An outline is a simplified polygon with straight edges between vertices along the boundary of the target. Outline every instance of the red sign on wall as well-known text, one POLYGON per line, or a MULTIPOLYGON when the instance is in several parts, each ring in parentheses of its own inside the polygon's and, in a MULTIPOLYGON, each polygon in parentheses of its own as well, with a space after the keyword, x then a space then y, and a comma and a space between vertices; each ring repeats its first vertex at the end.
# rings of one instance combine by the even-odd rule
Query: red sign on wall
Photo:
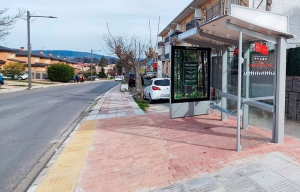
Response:
POLYGON ((153 69, 157 69, 157 62, 153 62, 153 69))
POLYGON ((255 42, 254 45, 254 51, 261 53, 265 55, 268 55, 268 47, 265 45, 255 42))

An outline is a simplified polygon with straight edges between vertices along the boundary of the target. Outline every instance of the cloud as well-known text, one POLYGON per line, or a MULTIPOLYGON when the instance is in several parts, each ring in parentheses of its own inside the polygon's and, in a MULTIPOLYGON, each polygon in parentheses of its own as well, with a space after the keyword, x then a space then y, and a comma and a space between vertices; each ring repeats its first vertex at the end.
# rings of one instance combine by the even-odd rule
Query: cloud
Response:
MULTIPOLYGON (((88 0, 84 1, 80 0, 56 0, 48 1, 32 0, 28 1, 20 0, 9 1, 1 2, 1 7, 8 7, 11 14, 19 9, 29 10, 34 15, 55 16, 59 18, 55 19, 37 18, 31 25, 31 40, 33 49, 63 49, 89 52, 90 49, 102 49, 105 45, 102 36, 107 33, 106 23, 108 23, 111 31, 114 35, 138 36, 142 39, 149 39, 149 19, 151 22, 151 31, 152 41, 156 43, 156 37, 158 25, 158 19, 161 15, 160 31, 189 4, 192 0, 154 0, 150 1, 138 0, 88 0)), ((22 46, 27 47, 27 28, 26 21, 20 19, 16 24, 10 35, 4 40, 0 42, 1 45, 5 45, 9 47, 18 48, 22 46)))

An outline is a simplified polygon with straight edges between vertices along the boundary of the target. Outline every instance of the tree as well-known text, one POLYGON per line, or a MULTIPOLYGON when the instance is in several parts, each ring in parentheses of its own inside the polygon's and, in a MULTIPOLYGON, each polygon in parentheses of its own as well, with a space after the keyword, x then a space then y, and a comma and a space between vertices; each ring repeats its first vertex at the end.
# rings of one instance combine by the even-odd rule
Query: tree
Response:
POLYGON ((7 76, 12 78, 12 79, 16 76, 22 75, 24 73, 25 67, 23 64, 19 63, 8 63, 4 65, 3 66, 3 71, 2 69, 3 74, 7 76))
POLYGON ((106 74, 105 73, 104 67, 102 67, 100 72, 99 73, 99 77, 102 78, 106 78, 106 74))
POLYGON ((116 65, 116 71, 118 75, 122 75, 122 65, 119 60, 116 65))
POLYGON ((18 10, 18 12, 16 14, 12 15, 5 15, 8 10, 8 8, 2 8, 4 9, 0 9, 0 39, 4 39, 6 36, 10 34, 10 31, 14 26, 17 20, 22 18, 25 12, 24 10, 18 10))
POLYGON ((122 65, 127 68, 132 68, 134 72, 136 75, 136 93, 137 99, 142 100, 143 98, 143 91, 141 79, 140 74, 140 66, 143 64, 147 63, 150 59, 155 58, 156 58, 156 53, 153 48, 152 48, 150 43, 148 44, 144 42, 141 41, 139 37, 134 37, 128 38, 124 36, 112 36, 108 28, 108 30, 109 34, 105 35, 104 36, 103 38, 109 51, 111 54, 115 54, 120 60, 121 65, 122 65))
POLYGON ((51 66, 47 68, 48 78, 52 81, 67 82, 73 79, 74 73, 74 68, 66 64, 61 63, 58 63, 50 65, 51 66))
POLYGON ((116 64, 116 59, 114 58, 109 59, 111 60, 111 64, 116 64))
POLYGON ((107 74, 112 77, 116 76, 116 71, 113 69, 108 69, 107 74))
POLYGON ((107 66, 107 62, 105 57, 103 55, 99 62, 98 66, 102 67, 106 67, 107 66))

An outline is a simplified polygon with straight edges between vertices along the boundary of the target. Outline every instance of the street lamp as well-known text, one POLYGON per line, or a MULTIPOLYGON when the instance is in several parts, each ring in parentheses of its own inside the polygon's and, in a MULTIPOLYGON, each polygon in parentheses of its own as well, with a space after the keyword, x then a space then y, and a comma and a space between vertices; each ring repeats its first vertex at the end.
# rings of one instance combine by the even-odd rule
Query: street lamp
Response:
POLYGON ((35 17, 52 18, 56 18, 58 17, 46 16, 34 16, 30 15, 30 13, 31 12, 27 11, 27 26, 28 42, 28 89, 32 88, 31 87, 31 74, 32 76, 31 71, 31 52, 30 35, 30 19, 31 17, 35 17))
POLYGON ((92 81, 92 57, 93 51, 99 51, 100 52, 102 50, 95 50, 91 49, 91 61, 90 65, 91 69, 91 83, 92 81))

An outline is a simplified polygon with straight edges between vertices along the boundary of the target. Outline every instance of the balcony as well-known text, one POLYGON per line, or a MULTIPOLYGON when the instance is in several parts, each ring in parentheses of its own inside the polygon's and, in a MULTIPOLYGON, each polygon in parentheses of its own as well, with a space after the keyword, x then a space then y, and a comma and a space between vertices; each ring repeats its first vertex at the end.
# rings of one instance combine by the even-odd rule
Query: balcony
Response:
POLYGON ((178 35, 182 33, 181 31, 177 31, 177 30, 171 34, 170 37, 173 37, 178 35))
POLYGON ((200 22, 197 20, 194 19, 190 21, 191 22, 186 23, 186 31, 196 27, 200 26, 200 22))
POLYGON ((165 59, 170 59, 170 54, 168 53, 166 54, 165 55, 165 59))
POLYGON ((165 46, 160 46, 158 49, 158 60, 163 61, 165 60, 165 46))
POLYGON ((170 41, 170 37, 169 36, 165 38, 164 43, 168 43, 170 41))
POLYGON ((164 47, 164 42, 160 41, 159 43, 158 41, 158 47, 164 47))
POLYGON ((160 61, 164 61, 165 59, 165 55, 164 54, 162 55, 158 55, 158 60, 160 61))
POLYGON ((206 18, 205 22, 207 22, 219 17, 225 15, 229 13, 230 6, 231 4, 235 4, 241 6, 246 6, 247 4, 242 0, 225 0, 223 4, 219 4, 221 3, 219 1, 213 5, 207 8, 206 11, 206 18))

